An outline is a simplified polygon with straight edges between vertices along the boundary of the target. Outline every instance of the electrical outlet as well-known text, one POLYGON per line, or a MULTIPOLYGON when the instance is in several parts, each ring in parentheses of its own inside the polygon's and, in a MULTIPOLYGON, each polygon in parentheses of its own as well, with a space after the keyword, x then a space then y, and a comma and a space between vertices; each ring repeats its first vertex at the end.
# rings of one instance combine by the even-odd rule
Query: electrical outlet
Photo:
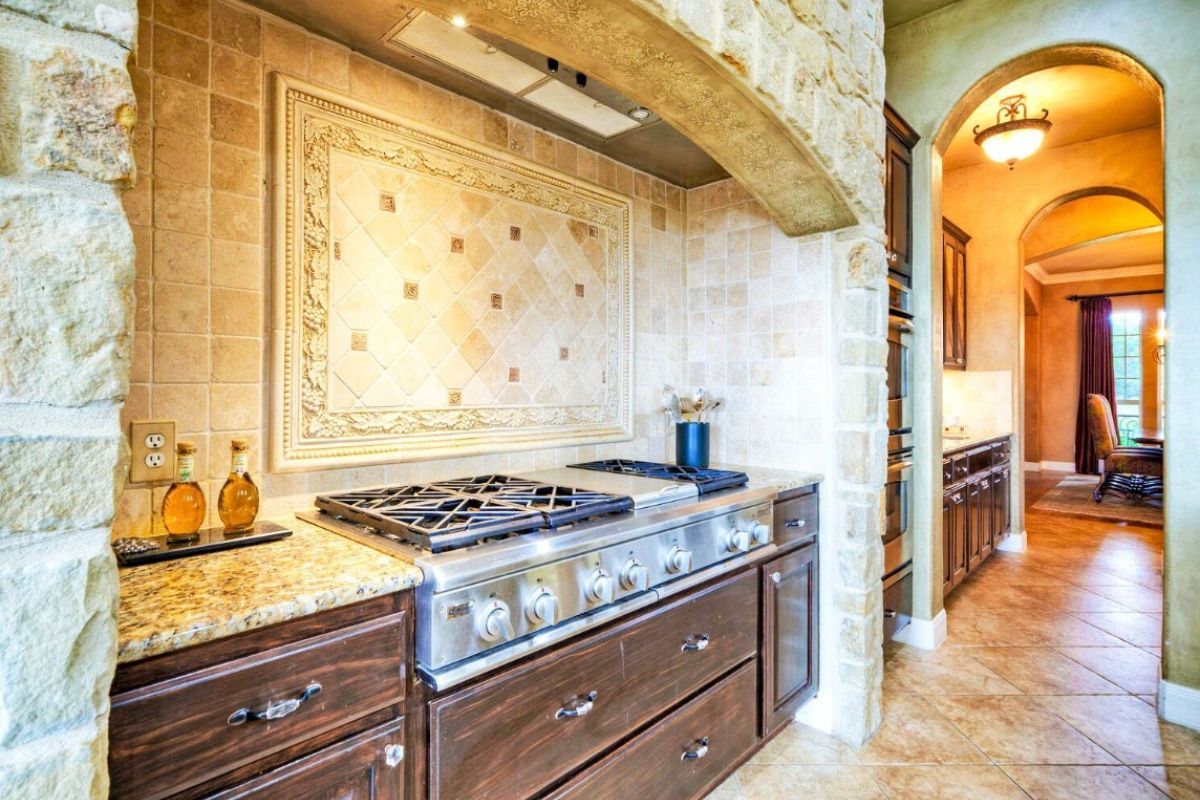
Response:
POLYGON ((135 483, 165 482, 175 479, 175 420, 158 420, 156 421, 135 421, 130 424, 129 438, 131 453, 129 481, 135 483))

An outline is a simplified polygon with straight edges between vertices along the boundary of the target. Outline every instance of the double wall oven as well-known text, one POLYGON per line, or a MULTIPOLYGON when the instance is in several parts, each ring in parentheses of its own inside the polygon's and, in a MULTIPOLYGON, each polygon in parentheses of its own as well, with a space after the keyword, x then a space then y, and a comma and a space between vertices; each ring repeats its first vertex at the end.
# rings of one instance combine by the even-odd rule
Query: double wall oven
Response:
POLYGON ((912 570, 913 544, 912 540, 913 452, 912 358, 913 316, 911 309, 911 290, 889 277, 888 347, 887 371, 888 381, 888 459, 886 485, 886 523, 883 535, 884 555, 884 634, 889 639, 910 621, 912 608, 912 570))

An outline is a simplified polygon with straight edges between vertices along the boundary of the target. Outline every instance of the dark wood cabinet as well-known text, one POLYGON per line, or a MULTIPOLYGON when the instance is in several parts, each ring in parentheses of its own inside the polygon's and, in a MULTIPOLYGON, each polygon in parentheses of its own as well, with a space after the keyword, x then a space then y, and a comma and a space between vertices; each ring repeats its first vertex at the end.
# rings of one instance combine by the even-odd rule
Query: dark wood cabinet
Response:
POLYGON ((762 661, 762 735, 768 737, 791 719, 797 709, 816 692, 817 684, 817 662, 816 617, 818 584, 817 569, 817 547, 814 540, 761 566, 763 638, 762 661))
POLYGON ((952 476, 963 479, 944 485, 942 517, 943 529, 942 580, 944 597, 985 562, 1011 527, 1011 504, 1009 494, 1011 488, 1010 443, 1005 440, 962 453, 950 454, 943 459, 943 477, 952 476))
POLYGON ((889 273, 906 286, 911 286, 912 276, 912 150, 919 138, 914 130, 885 102, 886 141, 885 158, 885 233, 889 273))
POLYGON ((944 368, 966 370, 967 360, 967 244, 971 237, 948 220, 943 219, 943 306, 944 368))
POLYGON ((411 591, 366 601, 121 666, 113 682, 109 731, 110 797, 144 800, 159 798, 237 797, 271 798, 320 796, 399 799, 412 775, 402 756, 411 678, 411 591))
POLYGON ((399 720, 375 728, 210 796, 207 800, 296 800, 300 798, 335 798, 339 800, 405 800, 405 771, 404 722, 399 720))

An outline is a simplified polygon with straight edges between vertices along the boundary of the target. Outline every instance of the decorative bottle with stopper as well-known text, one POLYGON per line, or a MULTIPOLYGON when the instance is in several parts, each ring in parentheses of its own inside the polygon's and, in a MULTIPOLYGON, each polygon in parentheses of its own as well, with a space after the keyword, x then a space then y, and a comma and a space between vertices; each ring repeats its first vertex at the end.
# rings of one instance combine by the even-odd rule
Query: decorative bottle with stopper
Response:
POLYGON ((231 448, 232 460, 230 473, 219 494, 218 511, 226 533, 246 532, 252 528, 259 509, 259 491, 249 475, 247 467, 249 446, 247 440, 239 438, 231 439, 231 448))
POLYGON ((194 479, 194 465, 196 445, 189 441, 179 441, 176 446, 177 468, 177 478, 166 491, 162 503, 162 519, 170 541, 181 542, 195 539, 198 531, 205 518, 206 502, 203 490, 194 479))

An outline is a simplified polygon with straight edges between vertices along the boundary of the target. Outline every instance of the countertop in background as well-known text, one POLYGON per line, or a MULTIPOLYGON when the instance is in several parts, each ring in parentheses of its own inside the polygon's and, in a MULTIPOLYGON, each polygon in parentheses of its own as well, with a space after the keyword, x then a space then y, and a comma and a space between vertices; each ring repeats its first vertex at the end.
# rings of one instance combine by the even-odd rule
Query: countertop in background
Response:
POLYGON ((993 431, 982 430, 978 431, 969 431, 966 439, 955 439, 943 438, 943 456, 970 448, 988 441, 1005 438, 1012 436, 1012 431, 993 431))

